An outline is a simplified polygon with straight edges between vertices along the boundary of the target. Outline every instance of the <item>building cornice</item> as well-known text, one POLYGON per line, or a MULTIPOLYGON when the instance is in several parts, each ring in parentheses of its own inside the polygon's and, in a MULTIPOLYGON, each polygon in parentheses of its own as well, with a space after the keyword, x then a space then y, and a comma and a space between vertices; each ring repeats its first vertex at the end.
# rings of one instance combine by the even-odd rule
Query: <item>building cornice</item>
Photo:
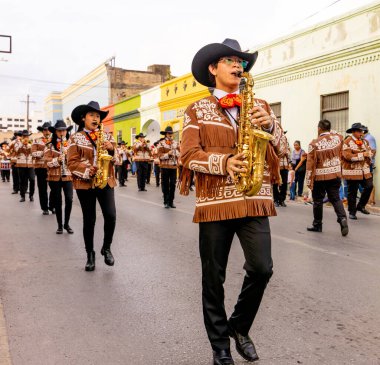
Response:
POLYGON ((127 120, 136 118, 140 117, 140 114, 138 110, 136 109, 129 112, 124 113, 116 115, 113 116, 113 120, 115 123, 120 122, 124 120, 127 120))
POLYGON ((256 89, 267 87, 313 76, 326 73, 344 69, 372 62, 380 61, 380 40, 378 40, 346 49, 337 52, 326 54, 326 55, 303 61, 284 67, 271 70, 260 74, 254 75, 256 89))

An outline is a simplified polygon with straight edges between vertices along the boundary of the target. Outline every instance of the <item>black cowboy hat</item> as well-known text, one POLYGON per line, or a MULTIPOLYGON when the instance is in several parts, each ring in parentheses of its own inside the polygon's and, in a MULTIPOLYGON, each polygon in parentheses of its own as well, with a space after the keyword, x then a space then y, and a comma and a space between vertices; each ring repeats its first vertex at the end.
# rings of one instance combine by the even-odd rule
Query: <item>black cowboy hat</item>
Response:
POLYGON ((106 118, 107 114, 108 115, 109 111, 104 111, 100 109, 99 103, 94 101, 90 101, 87 105, 80 105, 75 108, 72 112, 71 117, 74 122, 79 125, 84 123, 82 119, 87 113, 92 111, 100 114, 100 119, 101 121, 106 118))
POLYGON ((33 133, 29 133, 28 130, 24 130, 22 131, 21 132, 21 136, 29 136, 33 133))
POLYGON ((51 126, 48 128, 50 132, 54 133, 57 130, 67 130, 69 132, 74 127, 72 126, 67 126, 65 122, 62 120, 57 120, 56 124, 53 126, 51 126))
POLYGON ((15 138, 17 136, 22 136, 22 131, 15 131, 14 134, 15 138))
POLYGON ((8 145, 10 144, 6 141, 4 141, 0 143, 0 147, 1 147, 5 144, 8 145))
POLYGON ((251 53, 242 51, 240 45, 236 40, 227 38, 221 43, 211 43, 201 48, 196 54, 193 59, 191 69, 195 79, 204 86, 210 87, 214 87, 214 86, 209 78, 209 73, 208 66, 223 57, 228 56, 236 56, 249 62, 243 71, 248 72, 253 66, 258 56, 258 52, 251 53))
POLYGON ((122 145, 126 145, 126 142, 124 140, 119 143, 122 145))
POLYGON ((346 133, 351 133, 356 130, 363 131, 363 125, 360 123, 356 123, 352 124, 351 129, 350 127, 347 131, 346 129, 346 133))
POLYGON ((172 128, 171 126, 167 126, 164 131, 160 131, 160 134, 165 135, 168 133, 172 134, 174 133, 172 128))
POLYGON ((141 138, 139 137, 144 138, 147 136, 145 135, 141 132, 139 134, 135 136, 136 139, 141 138))
POLYGON ((39 126, 38 125, 37 130, 41 132, 44 130, 50 129, 48 128, 51 127, 51 123, 49 122, 45 122, 41 125, 43 126, 39 126))
POLYGON ((368 127, 363 125, 362 124, 362 129, 364 133, 368 133, 369 131, 368 127))

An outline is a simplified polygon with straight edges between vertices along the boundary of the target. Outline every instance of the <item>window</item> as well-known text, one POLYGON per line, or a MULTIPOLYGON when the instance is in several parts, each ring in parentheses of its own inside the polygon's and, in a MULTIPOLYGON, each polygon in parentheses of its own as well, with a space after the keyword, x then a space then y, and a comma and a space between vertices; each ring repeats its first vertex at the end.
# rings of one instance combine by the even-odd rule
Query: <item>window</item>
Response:
POLYGON ((18 122, 19 120, 20 119, 15 119, 13 120, 18 122))
POLYGON ((42 123, 42 120, 38 120, 38 123, 42 123))
POLYGON ((321 119, 328 119, 331 123, 331 128, 339 133, 344 135, 346 130, 347 130, 349 118, 349 91, 325 95, 321 95, 321 119))
POLYGON ((135 140, 136 132, 136 127, 132 127, 134 128, 131 128, 131 144, 133 144, 135 140))
POLYGON ((119 144, 122 140, 122 130, 118 130, 117 133, 117 141, 119 144))
POLYGON ((20 119, 20 122, 24 122, 24 119, 20 119))
POLYGON ((12 118, 7 118, 7 121, 12 121, 12 118))
POLYGON ((19 127, 19 124, 14 124, 14 127, 19 127))
POLYGON ((279 103, 274 103, 270 104, 270 106, 272 110, 276 117, 276 118, 281 125, 281 102, 277 102, 279 103))

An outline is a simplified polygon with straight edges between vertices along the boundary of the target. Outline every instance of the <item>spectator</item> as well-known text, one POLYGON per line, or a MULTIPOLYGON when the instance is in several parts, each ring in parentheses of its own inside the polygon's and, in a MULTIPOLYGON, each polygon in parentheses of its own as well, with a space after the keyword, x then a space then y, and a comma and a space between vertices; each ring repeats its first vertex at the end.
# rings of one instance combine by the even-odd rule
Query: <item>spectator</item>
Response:
POLYGON ((306 153, 301 147, 300 141, 294 141, 294 149, 291 157, 293 168, 295 171, 295 179, 294 194, 302 197, 304 183, 306 171, 306 153))

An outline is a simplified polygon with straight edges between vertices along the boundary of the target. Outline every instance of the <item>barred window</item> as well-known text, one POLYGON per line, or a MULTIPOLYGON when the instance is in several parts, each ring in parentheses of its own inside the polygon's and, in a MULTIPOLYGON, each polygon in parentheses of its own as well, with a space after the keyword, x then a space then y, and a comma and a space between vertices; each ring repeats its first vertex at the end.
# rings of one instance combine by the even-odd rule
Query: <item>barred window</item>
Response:
POLYGON ((117 141, 119 144, 122 140, 122 130, 118 130, 117 133, 117 141))
POLYGON ((348 127, 349 117, 349 91, 325 95, 321 95, 321 119, 326 119, 330 121, 332 130, 334 130, 344 135, 348 127))
POLYGON ((281 125, 281 102, 276 102, 278 103, 274 103, 270 104, 270 106, 272 110, 276 117, 276 118, 281 125))

